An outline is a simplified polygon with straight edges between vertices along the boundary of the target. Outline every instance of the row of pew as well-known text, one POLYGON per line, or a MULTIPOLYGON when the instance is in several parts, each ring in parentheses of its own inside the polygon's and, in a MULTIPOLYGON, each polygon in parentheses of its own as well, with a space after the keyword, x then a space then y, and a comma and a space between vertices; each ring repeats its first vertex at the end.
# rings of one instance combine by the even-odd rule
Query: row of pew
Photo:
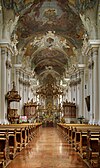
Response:
POLYGON ((26 123, 22 124, 14 124, 4 125, 0 125, 0 168, 5 168, 10 162, 18 153, 19 152, 39 133, 40 128, 42 124, 40 123, 36 123, 28 124, 30 123, 26 123))
POLYGON ((100 168, 100 126, 95 125, 83 124, 66 124, 58 123, 57 126, 57 128, 67 141, 67 142, 71 144, 71 146, 76 150, 74 151, 79 152, 80 155, 84 160, 90 168, 100 168))

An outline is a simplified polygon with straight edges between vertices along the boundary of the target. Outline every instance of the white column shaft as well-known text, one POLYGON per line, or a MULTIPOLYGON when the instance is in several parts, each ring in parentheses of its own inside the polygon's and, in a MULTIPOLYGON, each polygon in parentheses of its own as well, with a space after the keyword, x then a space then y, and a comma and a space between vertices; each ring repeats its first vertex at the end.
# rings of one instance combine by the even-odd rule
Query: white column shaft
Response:
POLYGON ((94 98, 93 96, 94 100, 94 122, 97 123, 99 118, 99 112, 98 114, 99 108, 99 93, 98 95, 99 90, 98 75, 98 49, 96 48, 94 48, 93 51, 94 67, 94 70, 93 68, 94 74, 94 98))
MULTIPOLYGON (((98 65, 99 63, 98 68, 98 72, 99 78, 98 76, 99 84, 99 103, 100 101, 100 48, 99 46, 98 53, 98 65)), ((100 102, 99 104, 99 111, 98 109, 99 117, 99 122, 98 122, 100 126, 100 102)))
POLYGON ((1 83, 1 121, 4 122, 6 117, 7 117, 7 102, 5 102, 6 87, 6 59, 7 49, 6 48, 2 48, 1 51, 1 80, 2 78, 1 83))

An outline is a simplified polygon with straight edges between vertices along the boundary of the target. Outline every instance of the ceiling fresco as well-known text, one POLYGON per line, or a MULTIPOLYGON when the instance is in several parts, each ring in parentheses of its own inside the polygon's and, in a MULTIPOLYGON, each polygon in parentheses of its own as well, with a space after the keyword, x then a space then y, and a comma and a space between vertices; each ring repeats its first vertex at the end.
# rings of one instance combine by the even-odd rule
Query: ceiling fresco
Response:
MULTIPOLYGON (((37 9, 42 5, 45 0, 3 0, 3 2, 4 6, 8 9, 14 9, 15 14, 17 14, 17 15, 26 11, 32 6, 37 5, 37 9)), ((96 0, 57 0, 58 4, 59 4, 65 8, 66 10, 66 5, 68 5, 68 4, 72 6, 72 7, 76 9, 73 10, 77 11, 76 10, 79 12, 84 12, 85 10, 93 8, 96 3, 96 0)), ((54 0, 48 0, 50 2, 54 0)))
POLYGON ((43 5, 35 5, 30 7, 30 10, 29 10, 22 15, 19 19, 19 21, 17 29, 17 34, 20 39, 26 38, 26 39, 30 37, 31 39, 34 33, 37 34, 41 32, 42 33, 50 31, 56 31, 56 33, 61 35, 68 39, 71 43, 77 47, 82 45, 82 40, 81 40, 83 33, 83 26, 80 18, 78 14, 73 11, 67 4, 66 9, 66 11, 58 1, 54 0, 52 1, 46 1, 41 4, 43 5))
POLYGON ((53 80, 58 78, 59 79, 64 75, 67 70, 68 73, 69 66, 77 56, 75 53, 75 50, 79 50, 82 46, 83 40, 83 36, 85 31, 80 17, 80 13, 82 14, 88 9, 92 9, 95 4, 97 0, 12 0, 3 0, 3 4, 6 9, 13 9, 15 15, 19 17, 18 22, 16 28, 14 32, 18 38, 18 42, 17 46, 18 50, 23 52, 19 54, 27 60, 30 61, 31 70, 34 71, 40 80, 42 79, 43 84, 45 80, 48 84, 48 76, 52 78, 53 80))

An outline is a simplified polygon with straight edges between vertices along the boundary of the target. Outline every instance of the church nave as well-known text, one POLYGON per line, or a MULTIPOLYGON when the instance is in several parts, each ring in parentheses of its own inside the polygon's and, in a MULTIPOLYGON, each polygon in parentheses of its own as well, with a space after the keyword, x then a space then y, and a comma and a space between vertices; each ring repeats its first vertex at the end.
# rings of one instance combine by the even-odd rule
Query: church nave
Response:
POLYGON ((36 137, 19 153, 18 154, 10 163, 7 167, 8 168, 78 168, 87 168, 87 166, 83 161, 77 152, 75 152, 74 148, 73 150, 70 144, 69 145, 59 133, 58 135, 57 129, 52 127, 48 127, 44 128, 41 128, 40 133, 40 135, 36 137))
POLYGON ((0 0, 0 168, 88 168, 100 168, 100 0, 0 0))

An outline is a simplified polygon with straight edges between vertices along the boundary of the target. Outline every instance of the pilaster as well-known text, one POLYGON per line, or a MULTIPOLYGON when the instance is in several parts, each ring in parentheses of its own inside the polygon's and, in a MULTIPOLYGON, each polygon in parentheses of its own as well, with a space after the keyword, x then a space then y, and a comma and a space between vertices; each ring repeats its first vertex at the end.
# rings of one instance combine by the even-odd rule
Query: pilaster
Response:
POLYGON ((100 102, 99 104, 100 100, 100 93, 99 95, 100 91, 100 86, 99 84, 100 80, 99 69, 100 71, 99 65, 100 67, 99 62, 99 54, 100 44, 100 40, 90 40, 89 43, 90 43, 90 47, 91 55, 93 59, 93 65, 94 63, 93 68, 93 77, 92 75, 93 81, 92 79, 93 85, 93 90, 92 95, 94 95, 90 97, 94 100, 92 101, 93 103, 92 107, 93 109, 94 114, 93 117, 93 122, 94 124, 98 124, 99 120, 100 113, 99 108, 100 110, 100 104, 99 106, 100 102))
POLYGON ((8 52, 6 62, 6 90, 7 92, 11 90, 11 73, 12 65, 11 60, 12 54, 10 50, 8 50, 8 52))
POLYGON ((11 67, 12 69, 11 57, 14 53, 13 52, 12 46, 5 40, 1 40, 0 43, 0 80, 1 78, 0 83, 0 94, 1 92, 0 97, 0 122, 2 123, 6 123, 8 122, 7 117, 7 102, 5 98, 5 96, 7 92, 10 87, 11 81, 11 67))
POLYGON ((100 40, 91 40, 85 39, 87 40, 83 42, 85 42, 83 46, 83 50, 82 52, 84 57, 85 55, 85 59, 88 58, 87 64, 89 72, 88 70, 88 87, 87 85, 88 91, 87 96, 90 95, 90 106, 89 119, 89 123, 94 124, 92 123, 97 124, 99 121, 100 123, 100 104, 99 106, 100 98, 100 64, 99 66, 100 62, 100 40))
POLYGON ((94 118, 94 69, 93 71, 94 67, 93 54, 91 51, 91 49, 88 54, 89 57, 88 64, 89 73, 88 86, 89 84, 88 89, 89 87, 88 95, 90 95, 90 104, 89 119, 89 123, 91 123, 92 125, 94 118))
MULTIPOLYGON (((2 80, 1 76, 2 78, 1 71, 1 64, 2 66, 1 61, 2 60, 1 53, 1 47, 0 50, 0 92, 1 94, 2 87, 1 82, 2 81, 1 78, 2 80)), ((0 93, 0 121, 1 119, 1 101, 2 97, 0 93)))
POLYGON ((78 65, 79 71, 79 77, 81 80, 79 87, 79 117, 82 116, 86 117, 85 116, 85 111, 84 106, 85 102, 84 93, 85 90, 84 89, 85 84, 84 77, 84 72, 85 64, 80 64, 78 65))
MULTIPOLYGON (((20 72, 20 67, 23 65, 19 64, 15 64, 14 66, 15 70, 15 74, 16 78, 15 76, 16 80, 15 81, 16 85, 16 89, 20 95, 20 86, 19 82, 20 72)), ((17 103, 18 113, 20 116, 20 103, 21 102, 17 103)))
POLYGON ((98 123, 100 126, 100 46, 99 44, 98 55, 98 65, 99 63, 98 68, 99 80, 98 78, 99 82, 99 111, 98 109, 99 113, 99 119, 98 123))
POLYGON ((1 83, 1 110, 0 108, 1 116, 1 122, 3 122, 4 124, 5 120, 6 118, 7 120, 7 101, 5 101, 6 87, 6 62, 7 52, 7 48, 5 47, 6 48, 1 48, 1 80, 2 78, 1 83))

